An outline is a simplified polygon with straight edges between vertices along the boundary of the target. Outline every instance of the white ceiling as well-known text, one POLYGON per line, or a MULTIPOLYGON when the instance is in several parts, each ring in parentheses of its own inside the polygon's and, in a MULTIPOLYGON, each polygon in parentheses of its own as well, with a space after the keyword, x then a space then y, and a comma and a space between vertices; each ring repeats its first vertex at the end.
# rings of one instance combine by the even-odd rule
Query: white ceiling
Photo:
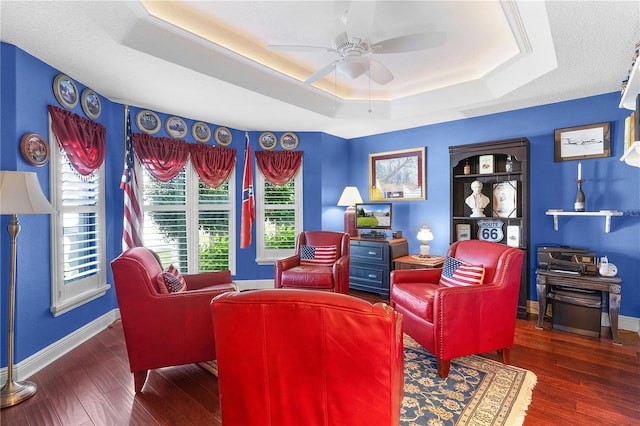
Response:
POLYGON ((337 35, 345 30, 345 19, 356 19, 354 10, 363 10, 364 2, 338 1, 5 1, 0 2, 0 40, 16 45, 111 100, 135 106, 243 130, 296 131, 319 131, 348 139, 373 134, 617 91, 630 65, 634 46, 640 35, 640 1, 377 1, 371 34, 358 35, 370 43, 394 37, 427 31, 445 31, 445 45, 412 53, 368 56, 384 64, 395 76, 394 80, 384 86, 370 81, 365 74, 354 80, 332 72, 311 86, 302 83, 313 73, 339 57, 333 52, 276 52, 266 49, 267 44, 330 46, 337 35))

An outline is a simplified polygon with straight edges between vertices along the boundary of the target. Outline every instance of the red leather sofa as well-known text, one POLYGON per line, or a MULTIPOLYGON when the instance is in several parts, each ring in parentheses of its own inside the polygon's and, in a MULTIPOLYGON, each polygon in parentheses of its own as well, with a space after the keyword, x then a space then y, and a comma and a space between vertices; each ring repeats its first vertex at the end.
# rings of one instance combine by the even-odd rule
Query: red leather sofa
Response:
POLYGON ((296 251, 295 255, 277 261, 274 267, 274 282, 276 288, 291 288, 320 290, 348 294, 349 290, 349 282, 350 240, 348 234, 340 232, 320 231, 306 231, 299 234, 296 243, 296 251), (301 250, 302 246, 313 247, 336 247, 336 260, 330 266, 314 265, 305 264, 304 259, 301 259, 301 250))
POLYGON ((403 395, 403 349, 401 316, 383 302, 373 305, 361 299, 342 294, 305 290, 269 289, 225 294, 215 298, 211 304, 216 342, 222 422, 225 426, 268 425, 288 426, 341 425, 398 425, 403 395))
POLYGON ((522 250, 500 244, 477 240, 458 241, 450 246, 447 255, 470 264, 484 266, 484 279, 481 285, 447 287, 439 284, 442 269, 404 270, 392 271, 390 279, 390 303, 403 316, 405 332, 437 357, 439 376, 447 378, 452 358, 496 350, 501 353, 503 363, 508 364, 510 352, 514 339, 518 297, 524 254, 522 250))
POLYGON ((212 333, 213 327, 209 306, 212 298, 222 293, 235 290, 235 284, 232 283, 230 271, 219 271, 188 275, 183 275, 187 285, 186 291, 177 293, 161 294, 156 278, 163 270, 152 252, 142 246, 127 250, 111 262, 117 297, 131 371, 134 375, 134 387, 136 393, 141 391, 147 378, 148 370, 158 368, 212 360, 216 359, 215 343, 212 333))

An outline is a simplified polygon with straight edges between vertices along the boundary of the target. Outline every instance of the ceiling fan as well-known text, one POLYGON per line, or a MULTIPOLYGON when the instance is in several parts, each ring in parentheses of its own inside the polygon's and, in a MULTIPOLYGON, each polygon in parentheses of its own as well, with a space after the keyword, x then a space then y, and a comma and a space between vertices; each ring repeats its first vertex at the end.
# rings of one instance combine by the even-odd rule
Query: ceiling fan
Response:
POLYGON ((385 85, 394 79, 393 73, 382 63, 372 58, 372 54, 388 54, 413 52, 433 48, 444 44, 446 37, 445 32, 429 31, 404 35, 373 43, 369 42, 375 15, 375 1, 352 1, 342 17, 342 21, 346 26, 346 31, 337 35, 331 47, 294 45, 268 45, 267 49, 277 51, 336 52, 340 57, 317 71, 307 78, 303 83, 308 85, 312 84, 335 70, 353 79, 367 73, 372 80, 381 85, 385 85))

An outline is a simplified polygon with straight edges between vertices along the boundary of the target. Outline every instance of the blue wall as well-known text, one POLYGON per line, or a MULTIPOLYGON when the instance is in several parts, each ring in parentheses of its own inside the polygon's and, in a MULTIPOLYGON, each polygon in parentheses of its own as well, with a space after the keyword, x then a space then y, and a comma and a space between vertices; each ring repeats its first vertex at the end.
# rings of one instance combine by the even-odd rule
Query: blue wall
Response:
MULTIPOLYGON (((433 253, 444 253, 449 245, 449 146, 526 136, 531 142, 531 195, 530 208, 532 253, 541 244, 555 243, 588 247, 617 265, 623 282, 621 315, 640 317, 640 291, 635 284, 640 277, 640 169, 627 166, 617 160, 622 155, 624 119, 630 112, 618 109, 619 94, 613 93, 600 96, 411 129, 346 141, 340 138, 320 133, 298 133, 300 150, 304 150, 304 229, 342 230, 344 209, 335 205, 345 185, 356 185, 366 201, 368 197, 368 154, 422 146, 426 147, 426 201, 394 201, 394 229, 402 231, 408 238, 411 252, 417 252, 419 244, 415 237, 420 225, 430 225, 436 237, 431 244, 433 253), (551 207, 571 210, 575 192, 577 161, 555 163, 553 159, 553 129, 610 120, 612 127, 612 157, 582 161, 588 210, 613 209, 625 212, 625 216, 613 218, 611 233, 604 234, 604 218, 561 218, 559 231, 553 231, 553 220, 543 213, 551 207)), ((54 319, 50 313, 50 239, 40 237, 50 233, 49 217, 24 215, 20 217, 22 230, 18 238, 15 362, 21 361, 117 307, 114 288, 104 296, 54 319)), ((49 193, 49 166, 32 167, 23 160, 19 150, 19 140, 26 132, 36 132, 48 139, 47 104, 58 105, 51 86, 57 70, 13 46, 2 43, 0 47, 0 103, 0 170, 36 171, 45 194, 49 193)), ((102 113, 97 120, 107 128, 106 189, 107 258, 111 260, 120 253, 123 203, 119 185, 123 164, 123 143, 124 121, 123 106, 102 98, 102 113)), ((237 280, 268 279, 273 277, 273 266, 255 264, 255 246, 236 250, 237 280)), ((9 218, 3 215, 0 219, 0 286, 2 324, 6 321, 9 273, 9 237, 6 231, 9 218)), ((237 217, 240 218, 242 177, 245 140, 243 131, 230 128, 233 139, 230 147, 237 149, 237 217)), ((249 132, 252 150, 259 150, 257 140, 260 132, 249 132)), ((0 327, 2 344, 6 343, 6 327, 0 327)), ((3 367, 7 364, 5 351, 0 351, 3 367)), ((85 116, 79 104, 72 112, 85 116)), ((85 89, 81 82, 75 81, 79 90, 85 89)), ((157 112, 163 121, 169 114, 157 112)), ((139 109, 131 106, 132 118, 139 109)), ((108 270, 108 282, 112 284, 112 274, 108 270)), ((225 123, 209 124, 212 129, 225 123)), ((189 127, 194 121, 184 117, 189 127)), ((156 136, 166 136, 163 128, 156 136)), ((189 132, 185 140, 194 142, 189 132)), ((239 220, 236 237, 239 241, 239 220)), ((133 131, 138 131, 132 119, 133 131)), ((531 299, 537 299, 532 289, 531 299)))

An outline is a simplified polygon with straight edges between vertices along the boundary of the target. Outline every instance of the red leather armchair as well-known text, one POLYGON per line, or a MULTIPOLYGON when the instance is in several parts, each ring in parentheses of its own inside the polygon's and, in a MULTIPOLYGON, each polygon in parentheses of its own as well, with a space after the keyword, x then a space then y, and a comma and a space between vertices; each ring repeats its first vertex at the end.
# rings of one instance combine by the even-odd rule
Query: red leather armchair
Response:
POLYGON ((524 254, 522 250, 500 244, 476 240, 456 242, 450 246, 447 255, 473 265, 483 265, 485 269, 483 284, 472 286, 446 287, 438 284, 443 269, 405 270, 392 271, 390 279, 390 304, 403 315, 405 332, 437 357, 439 375, 444 378, 448 375, 451 358, 497 350, 501 354, 503 363, 508 364, 510 352, 514 339, 518 295, 524 254))
POLYGON ((348 294, 349 290, 349 258, 350 242, 348 234, 340 232, 320 231, 306 231, 299 234, 296 243, 296 254, 287 258, 278 260, 274 266, 275 288, 291 288, 320 290, 348 294), (301 246, 325 247, 330 246, 336 246, 337 260, 330 266, 306 265, 301 263, 301 246))
POLYGON ((398 425, 403 395, 404 371, 401 315, 383 303, 372 304, 348 295, 307 290, 269 289, 238 293, 229 293, 216 297, 211 304, 217 351, 218 375, 221 404, 222 422, 225 426, 266 425, 290 426, 339 425, 398 425))
POLYGON ((125 338, 130 367, 134 377, 135 393, 142 391, 149 369, 213 360, 217 357, 212 333, 213 327, 209 306, 212 298, 222 293, 236 290, 229 271, 217 271, 183 276, 187 284, 187 291, 178 293, 161 294, 156 279, 162 268, 150 250, 142 247, 138 247, 127 250, 111 262, 116 292, 125 338))

